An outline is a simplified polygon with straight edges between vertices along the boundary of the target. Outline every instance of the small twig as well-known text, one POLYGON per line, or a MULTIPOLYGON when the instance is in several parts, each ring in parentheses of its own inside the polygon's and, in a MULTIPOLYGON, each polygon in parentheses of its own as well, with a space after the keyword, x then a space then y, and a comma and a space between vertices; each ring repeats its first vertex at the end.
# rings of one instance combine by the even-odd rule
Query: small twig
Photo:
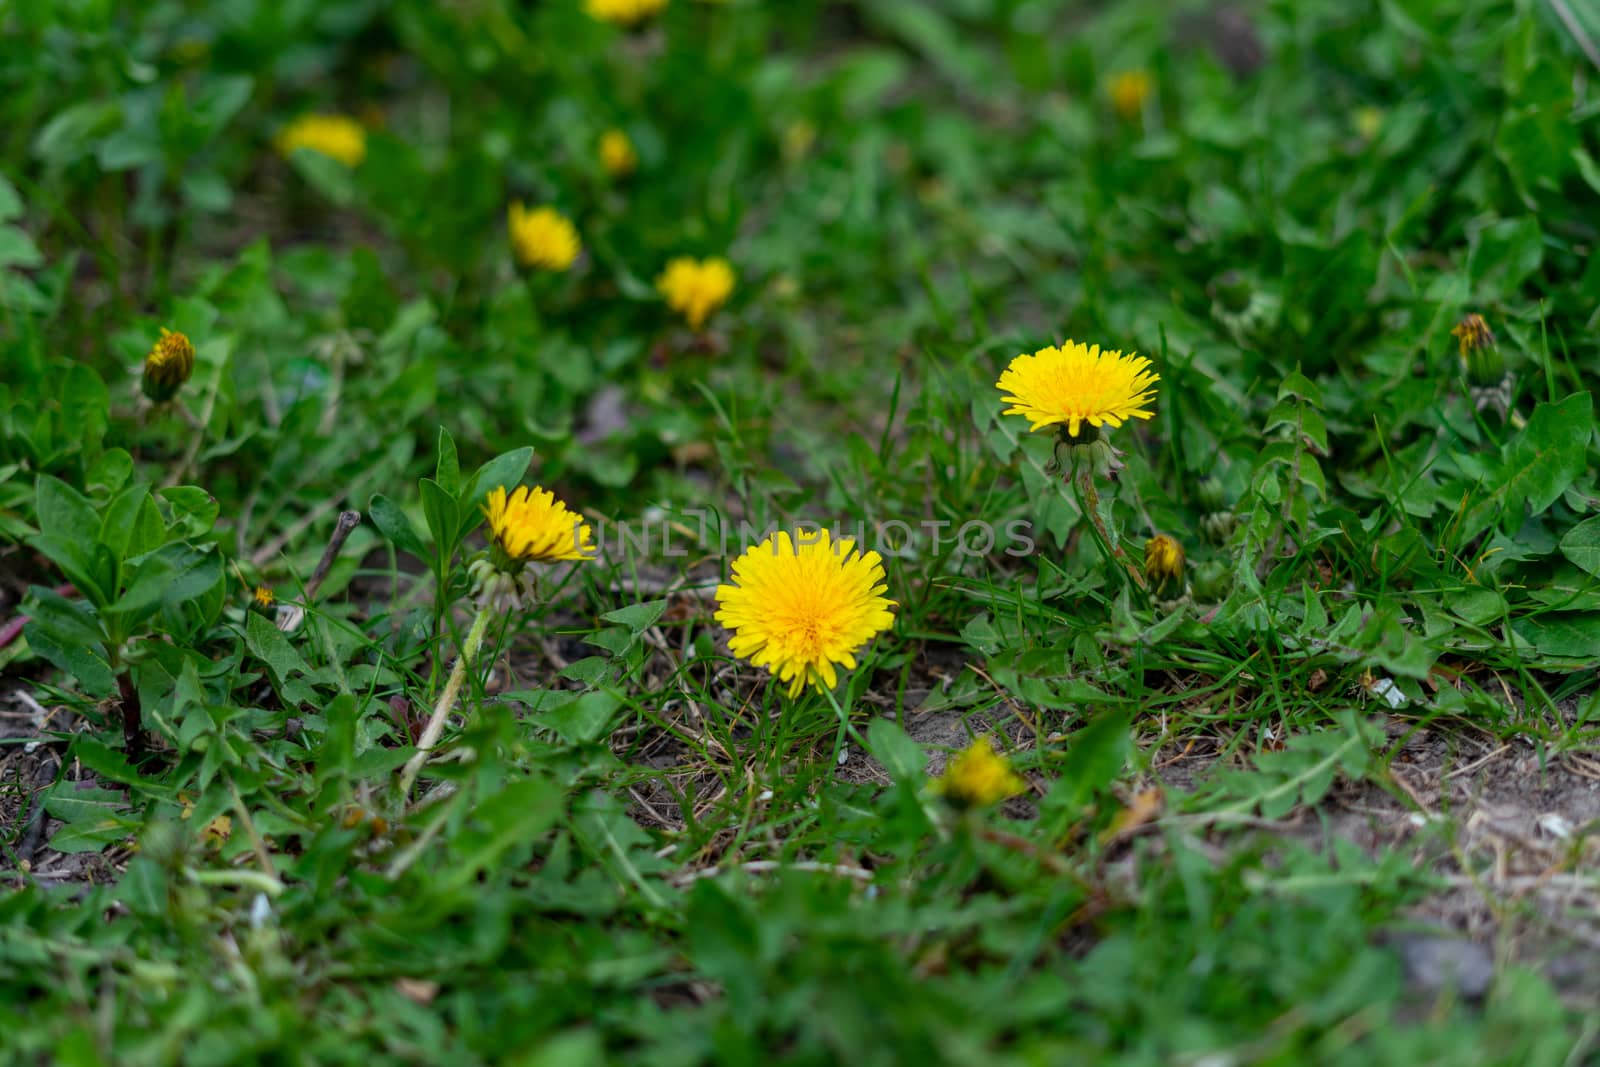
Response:
POLYGON ((315 600, 317 592, 351 533, 361 521, 361 514, 354 510, 344 510, 340 514, 325 551, 307 583, 305 590, 305 599, 308 604, 315 600))

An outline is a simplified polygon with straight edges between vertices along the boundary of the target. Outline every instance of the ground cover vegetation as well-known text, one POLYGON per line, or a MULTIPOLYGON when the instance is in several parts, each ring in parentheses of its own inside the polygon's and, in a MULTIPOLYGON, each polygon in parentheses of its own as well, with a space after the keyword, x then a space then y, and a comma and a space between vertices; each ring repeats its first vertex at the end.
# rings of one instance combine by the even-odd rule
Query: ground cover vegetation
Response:
POLYGON ((1598 1054, 1600 525, 1592 383, 1600 364, 1600 15, 1576 0, 1268 0, 1255 4, 1018 0, 22 1, 0 7, 0 362, 0 1046, 12 1063, 1594 1063, 1598 1054))

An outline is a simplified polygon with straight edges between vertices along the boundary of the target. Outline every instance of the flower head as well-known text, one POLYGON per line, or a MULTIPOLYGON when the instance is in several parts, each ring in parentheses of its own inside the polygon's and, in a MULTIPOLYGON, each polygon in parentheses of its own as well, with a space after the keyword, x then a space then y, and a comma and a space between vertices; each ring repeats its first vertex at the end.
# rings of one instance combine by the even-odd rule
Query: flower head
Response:
POLYGON ((508 493, 504 487, 497 487, 489 492, 483 505, 497 559, 503 571, 530 562, 592 559, 595 553, 591 527, 548 490, 523 486, 508 493))
POLYGON ((735 273, 727 260, 720 257, 709 257, 703 260, 685 256, 672 259, 657 280, 657 287, 670 307, 684 315, 691 328, 698 329, 711 314, 726 302, 735 285, 735 273))
POLYGON ((1149 419, 1153 413, 1148 406, 1154 399, 1153 386, 1160 377, 1149 370, 1150 360, 1069 341, 1061 347, 1047 347, 1031 355, 1018 355, 996 383, 1009 407, 1003 413, 1025 415, 1034 431, 1050 425, 1061 425, 1069 436, 1076 437, 1085 422, 1092 427, 1119 426, 1128 418, 1149 419))
POLYGON ((1006 759, 995 751, 987 737, 975 739, 968 748, 951 758, 942 777, 936 781, 936 789, 950 803, 959 808, 977 808, 989 806, 1026 791, 1027 783, 1013 771, 1006 759))
POLYGON ((1143 111, 1145 103, 1152 91, 1153 83, 1149 73, 1141 68, 1115 73, 1107 82, 1107 91, 1113 107, 1125 120, 1133 121, 1139 118, 1143 111))
POLYGON ((1472 351, 1495 345, 1495 338, 1485 319, 1478 313, 1468 313, 1451 331, 1451 335, 1458 339, 1461 357, 1465 360, 1472 351))
POLYGON ((601 164, 606 173, 614 178, 626 177, 637 169, 638 157, 634 145, 624 130, 613 128, 605 131, 600 138, 598 152, 601 164))
POLYGON ((580 239, 572 222, 552 207, 543 206, 530 210, 515 201, 508 210, 508 229, 515 256, 524 266, 555 272, 569 270, 581 251, 580 239))
POLYGON ((1171 582, 1182 583, 1185 561, 1185 555, 1182 545, 1175 539, 1165 534, 1157 533, 1146 542, 1144 558, 1144 575, 1151 589, 1160 592, 1171 582))
POLYGON ((655 15, 666 7, 668 0, 584 0, 584 11, 590 16, 598 20, 626 26, 635 25, 655 15))
POLYGON ((268 615, 272 614, 277 603, 275 595, 269 587, 262 585, 258 585, 254 587, 249 610, 259 613, 268 615))
POLYGON ((491 544, 488 556, 475 559, 467 568, 474 595, 481 609, 503 612, 524 607, 524 601, 534 599, 533 574, 526 568, 527 563, 593 559, 596 553, 591 527, 546 489, 519 487, 508 493, 504 487, 496 487, 487 494, 483 507, 489 525, 491 544))
POLYGON ((308 114, 295 119, 283 127, 276 136, 275 143, 279 152, 286 157, 303 148, 319 153, 352 168, 359 166, 366 157, 366 131, 359 122, 348 116, 332 114, 308 114))
POLYGON ((144 360, 141 383, 142 392, 154 403, 163 403, 171 399, 189 379, 193 371, 195 359, 195 348, 185 334, 171 331, 163 327, 158 338, 144 360))
POLYGON ((1458 340, 1462 370, 1472 385, 1485 388, 1497 387, 1505 377, 1505 362, 1499 351, 1494 335, 1484 318, 1476 313, 1469 313, 1450 331, 1458 340))
POLYGON ((732 584, 717 586, 717 620, 732 633, 729 644, 733 653, 774 674, 794 697, 808 683, 821 690, 837 684, 836 664, 852 670, 856 665, 855 652, 893 624, 892 602, 885 597, 885 574, 880 555, 871 551, 859 556, 851 539, 834 539, 828 530, 780 532, 747 551, 732 564, 732 584))

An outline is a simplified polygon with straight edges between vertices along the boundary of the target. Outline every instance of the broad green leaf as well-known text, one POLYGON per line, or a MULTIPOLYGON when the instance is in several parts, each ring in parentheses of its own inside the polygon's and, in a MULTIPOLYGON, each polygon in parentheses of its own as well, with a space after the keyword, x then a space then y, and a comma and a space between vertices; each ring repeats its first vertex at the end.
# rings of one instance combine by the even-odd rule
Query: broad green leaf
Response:
POLYGON ((1127 717, 1120 712, 1100 711, 1084 728, 1076 733, 1061 764, 1059 777, 1049 791, 1047 803, 1074 811, 1082 808, 1117 779, 1123 769, 1130 746, 1127 717))
POLYGON ((460 492, 460 470, 456 446, 449 432, 442 425, 439 430, 437 442, 437 454, 435 479, 443 490, 453 496, 460 492))
POLYGON ((401 508, 386 496, 378 494, 369 499, 368 513, 380 532, 398 548, 420 559, 426 559, 428 554, 419 535, 401 508))
POLYGON ((303 659, 290 643, 287 637, 270 621, 262 615, 252 612, 246 618, 246 643, 252 653, 269 667, 280 682, 290 677, 292 673, 308 673, 308 668, 303 659))
POLYGON ((868 728, 867 744, 872 756, 885 767, 896 781, 920 781, 926 765, 926 754, 918 743, 909 736, 899 724, 887 718, 880 716, 873 719, 868 728))
POLYGON ((1560 542, 1560 550, 1571 562, 1590 574, 1600 576, 1600 515, 1579 523, 1567 532, 1560 542))
POLYGON ((636 635, 655 624, 664 612, 668 602, 664 599, 637 604, 607 612, 600 617, 605 621, 617 623, 627 627, 636 635))

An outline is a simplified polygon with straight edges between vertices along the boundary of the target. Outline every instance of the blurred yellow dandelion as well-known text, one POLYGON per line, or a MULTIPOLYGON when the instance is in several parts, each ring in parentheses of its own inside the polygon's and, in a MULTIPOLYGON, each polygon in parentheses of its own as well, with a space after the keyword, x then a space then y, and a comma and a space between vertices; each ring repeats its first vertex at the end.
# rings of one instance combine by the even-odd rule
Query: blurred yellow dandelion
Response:
POLYGON ((949 803, 962 808, 987 807, 1027 790, 1027 782, 1013 771, 1008 761, 996 752, 986 736, 973 741, 969 747, 951 758, 942 777, 937 780, 935 788, 949 803))
POLYGON ((1181 586, 1185 563, 1185 555, 1182 545, 1169 535, 1157 533, 1146 542, 1144 558, 1144 574, 1151 589, 1158 592, 1164 589, 1169 582, 1176 582, 1181 586))
POLYGON ((598 152, 601 165, 607 174, 615 178, 625 177, 637 170, 638 158, 634 145, 624 130, 613 128, 605 131, 599 141, 598 152))
POLYGON ((1160 378, 1150 370, 1150 360, 1068 340, 1062 347, 1046 347, 1033 354, 1016 356, 996 384, 1008 406, 1003 414, 1021 414, 1029 420, 1032 431, 1059 423, 1070 437, 1078 437, 1081 425, 1118 427, 1129 418, 1149 419, 1153 414, 1149 407, 1154 401, 1154 385, 1160 378))
POLYGON ((141 385, 144 395, 156 404, 171 400, 192 375, 195 359, 195 350, 191 341, 182 332, 174 332, 163 327, 157 340, 143 362, 141 385))
POLYGON ((730 651, 757 667, 764 667, 785 684, 793 697, 806 685, 829 690, 838 683, 836 665, 853 670, 858 649, 892 626, 894 602, 885 598, 885 573, 880 555, 872 551, 860 555, 851 539, 834 539, 829 531, 779 532, 742 554, 732 565, 732 584, 717 586, 717 620, 731 632, 730 651))
POLYGON ((287 157, 302 148, 316 152, 352 168, 359 166, 366 157, 366 131, 358 121, 348 116, 333 114, 308 114, 291 121, 278 132, 275 142, 278 152, 287 157))
POLYGON ((707 318, 727 301, 735 285, 736 276, 728 261, 720 257, 711 257, 701 260, 686 256, 672 259, 657 280, 657 286, 670 308, 684 315, 691 328, 699 329, 707 318))
POLYGON ((631 27, 657 14, 667 6, 668 0, 584 0, 584 11, 590 16, 598 20, 631 27))
POLYGON ((572 222, 551 206, 542 206, 530 210, 515 201, 508 210, 508 229, 515 256, 523 266, 556 272, 569 270, 581 251, 580 239, 572 222))
POLYGON ((1153 88, 1153 82, 1149 73, 1141 68, 1119 72, 1111 76, 1107 84, 1107 92, 1113 107, 1122 118, 1132 122, 1140 117, 1153 88))

